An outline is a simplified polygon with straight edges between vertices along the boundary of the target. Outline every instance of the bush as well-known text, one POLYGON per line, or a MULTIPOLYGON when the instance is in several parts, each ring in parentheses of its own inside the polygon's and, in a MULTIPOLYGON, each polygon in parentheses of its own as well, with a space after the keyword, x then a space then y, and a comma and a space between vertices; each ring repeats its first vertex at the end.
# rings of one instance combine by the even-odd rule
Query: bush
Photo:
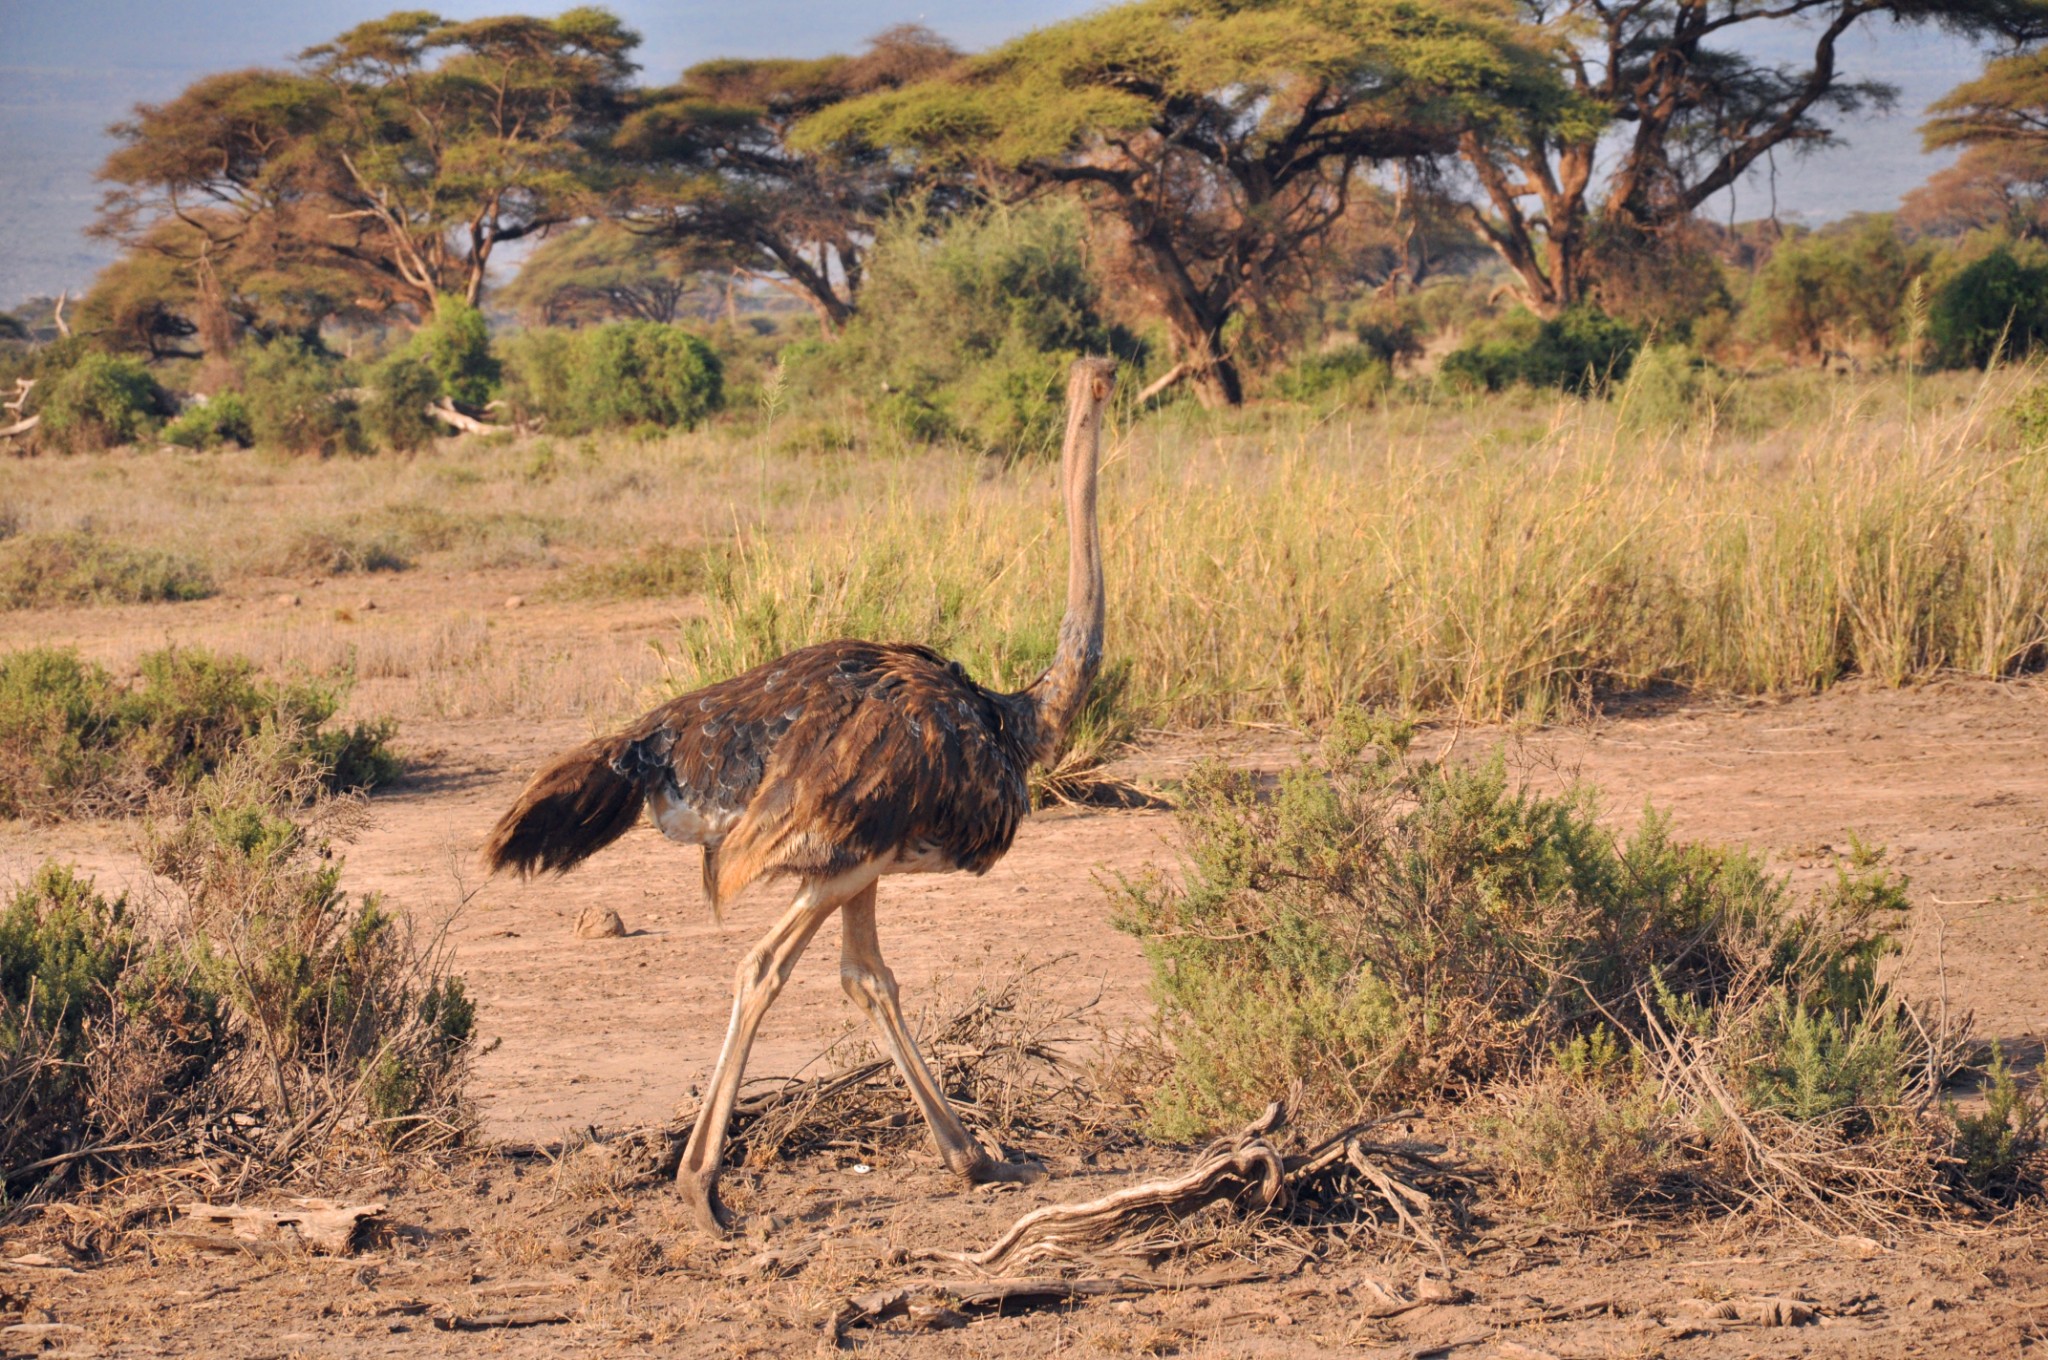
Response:
POLYGON ((437 298, 434 316, 415 333, 402 353, 421 362, 437 383, 437 393, 461 405, 480 409, 490 402, 501 377, 500 364, 492 353, 487 323, 479 310, 456 296, 444 294, 437 298))
POLYGON ((245 1083, 261 1090, 261 1104, 280 1111, 334 1110, 387 1145, 414 1142, 453 1112, 475 1015, 460 978, 443 975, 436 955, 419 947, 406 925, 374 896, 352 899, 340 889, 342 864, 319 832, 321 767, 274 733, 242 746, 148 827, 147 863, 185 892, 190 929, 205 940, 215 984, 250 1034, 260 1037, 264 1065, 242 1075, 245 1083))
POLYGON ((43 431, 60 447, 74 451, 90 451, 134 443, 155 430, 159 417, 168 409, 168 399, 141 361, 87 350, 68 368, 55 377, 39 405, 43 431))
POLYGON ((83 531, 21 534, 0 542, 0 609, 45 608, 71 604, 144 603, 201 599, 214 593, 214 584, 206 570, 189 560, 149 550, 115 545, 83 531))
POLYGON ((578 332, 534 331, 523 334, 508 350, 508 390, 514 410, 523 420, 544 417, 552 431, 568 433, 637 425, 692 429, 724 405, 722 366, 715 352, 701 340, 680 328, 642 321, 630 321, 589 328, 578 332))
POLYGON ((388 722, 358 724, 347 730, 322 731, 340 704, 336 690, 312 681, 278 685, 258 681, 250 662, 176 646, 143 657, 139 682, 126 689, 69 650, 34 648, 0 654, 0 816, 50 818, 79 812, 133 810, 160 789, 188 788, 207 777, 246 743, 269 732, 317 770, 331 788, 372 787, 395 778, 400 766, 387 747, 394 730, 388 722))
POLYGON ((1912 282, 1927 270, 1932 254, 1925 245, 1908 245, 1900 239, 1888 214, 1871 214, 1842 225, 1780 241, 1752 282, 1743 325, 1755 336, 1789 354, 1819 358, 1825 350, 1863 340, 1891 349, 1907 320, 1904 303, 1912 282))
POLYGON ((426 411, 442 394, 442 382, 425 361, 405 352, 385 361, 372 375, 371 384, 373 394, 363 413, 368 432, 393 451, 410 452, 431 442, 440 432, 439 425, 426 411))
POLYGON ((1591 304, 1581 303, 1562 311, 1556 318, 1539 321, 1525 314, 1507 321, 1500 336, 1462 347, 1446 356, 1441 370, 1447 378, 1497 391, 1517 383, 1586 395, 1600 394, 1626 378, 1643 337, 1635 328, 1613 319, 1591 304))
POLYGON ((246 403, 238 392, 224 391, 208 399, 196 401, 164 428, 163 436, 169 444, 204 451, 230 442, 245 449, 255 442, 254 430, 246 403))
POLYGON ((960 434, 987 449, 1013 453, 1048 446, 1057 439, 1066 373, 1073 359, 1085 353, 1136 353, 1135 343, 1104 320, 1099 289, 1087 265, 1084 219, 1070 204, 1052 204, 1024 209, 987 209, 939 223, 922 212, 907 213, 884 226, 868 259, 860 312, 847 329, 838 360, 861 394, 881 397, 876 414, 903 438, 921 443, 960 434))
POLYGON ((1678 843, 1654 814, 1621 843, 1595 825, 1590 791, 1550 797, 1511 789, 1499 759, 1474 769, 1404 762, 1405 729, 1355 714, 1336 725, 1322 761, 1287 772, 1270 800, 1249 775, 1212 766, 1189 778, 1180 813, 1189 858, 1178 883, 1154 876, 1122 885, 1117 924, 1144 939, 1173 1063, 1151 1105, 1155 1127, 1180 1136, 1246 1116, 1298 1081, 1310 1109, 1343 1120, 1376 1106, 1467 1092, 1526 1071, 1654 992, 1670 1025, 1713 1013, 1742 981, 1764 1000, 1740 1007, 1740 1024, 1722 1036, 1731 1074, 1750 1074, 1754 1102, 1802 1119, 1887 1095, 1872 1040, 1893 1010, 1876 981, 1876 961, 1891 945, 1883 927, 1900 900, 1878 870, 1846 874, 1833 893, 1800 905, 1745 852, 1678 843))
POLYGON ((180 889, 174 914, 147 931, 120 899, 109 901, 68 867, 46 864, 0 916, 0 1165, 61 1176, 96 1159, 118 1167, 155 1156, 231 1155, 250 1184, 340 1146, 376 1151, 446 1142, 468 1126, 461 1090, 476 1019, 474 1005, 439 955, 373 898, 352 899, 340 887, 341 863, 319 829, 328 815, 317 768, 278 733, 245 744, 195 786, 161 802, 145 837, 148 866, 180 889), (90 1152, 46 1170, 35 1163, 62 1150, 90 1152))
POLYGON ((1961 269, 1935 293, 1929 312, 1929 332, 1938 362, 1952 367, 1985 367, 1998 357, 2011 358, 2030 353, 2048 334, 2048 262, 2021 259, 2011 247, 2001 246, 1961 269))
POLYGON ((361 449, 361 435, 354 402, 346 394, 349 384, 338 360, 294 337, 282 337, 243 350, 241 366, 251 430, 257 444, 286 453, 326 455, 361 449))
POLYGON ((1275 379, 1275 390, 1285 399, 1310 402, 1333 399, 1369 403, 1384 393, 1392 385, 1393 377, 1390 360, 1368 344, 1361 343, 1301 357, 1275 379))
POLYGON ((1674 1111, 1658 1099, 1656 1091, 1623 1063, 1618 1071, 1554 1071, 1505 1092, 1497 1110, 1482 1118, 1491 1163, 1515 1198, 1568 1219, 1587 1220, 1621 1213, 1663 1189, 1666 1178, 1678 1174, 1680 1128, 1674 1111))
POLYGON ((169 1105, 190 1090, 229 1046, 219 1000, 175 949, 162 951, 139 937, 125 899, 108 900, 69 867, 47 862, 14 895, 0 921, 0 1165, 13 1171, 76 1146, 116 1142, 151 1131, 169 1105))
POLYGON ((645 424, 690 430, 723 405, 722 372, 717 355, 704 341, 678 328, 647 321, 629 321, 587 329, 578 336, 569 392, 575 422, 583 428, 621 427, 645 424))
POLYGON ((1668 431, 1685 429, 1698 419, 1711 418, 1731 393, 1731 385, 1720 369, 1685 346, 1668 344, 1646 347, 1634 362, 1617 398, 1618 413, 1625 426, 1641 431, 1668 431))

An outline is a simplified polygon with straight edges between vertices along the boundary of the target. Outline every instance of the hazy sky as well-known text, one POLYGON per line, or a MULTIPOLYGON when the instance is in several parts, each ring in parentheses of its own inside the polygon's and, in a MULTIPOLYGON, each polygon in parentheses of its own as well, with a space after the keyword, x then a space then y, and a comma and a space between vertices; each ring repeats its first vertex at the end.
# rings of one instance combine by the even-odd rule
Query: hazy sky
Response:
MULTIPOLYGON (((400 5, 386 0, 0 0, 0 306, 30 294, 82 287, 110 253, 81 235, 100 196, 92 174, 112 146, 103 130, 137 102, 166 100, 202 73, 283 61, 296 51, 400 5)), ((888 1, 750 0, 738 5, 697 0, 617 0, 609 6, 645 38, 638 55, 645 80, 666 81, 688 64, 716 55, 816 55, 855 48, 868 36, 900 22, 924 22, 964 47, 981 48, 1028 28, 1098 7, 1090 0, 928 0, 923 4, 888 1)), ((1877 29, 1845 44, 1843 67, 1857 76, 1888 80, 1903 88, 1899 112, 1847 130, 1851 147, 1804 160, 1780 160, 1774 186, 1779 213, 1811 220, 1892 207, 1937 164, 1920 155, 1915 127, 1927 102, 1978 71, 1982 57, 1967 46, 1925 31, 1877 29)), ((491 0, 406 0, 454 17, 521 10, 551 12, 560 6, 491 0)), ((1770 211, 1772 186, 1755 178, 1737 192, 1736 212, 1747 219, 1770 211)), ((1799 59, 1796 35, 1785 34, 1784 58, 1799 59)))

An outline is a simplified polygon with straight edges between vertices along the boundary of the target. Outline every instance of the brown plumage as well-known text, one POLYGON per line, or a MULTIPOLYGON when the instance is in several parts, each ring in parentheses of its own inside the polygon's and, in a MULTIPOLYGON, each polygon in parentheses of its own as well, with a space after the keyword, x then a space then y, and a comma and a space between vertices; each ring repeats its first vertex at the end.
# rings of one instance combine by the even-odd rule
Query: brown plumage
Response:
POLYGON ((631 829, 644 802, 672 838, 706 846, 706 888, 716 908, 764 874, 836 876, 877 858, 918 862, 924 870, 984 872, 1007 851, 1028 808, 1027 772, 1042 747, 1043 725, 1029 691, 1006 695, 979 686, 960 666, 921 646, 840 640, 808 647, 658 707, 621 732, 571 750, 537 774, 486 842, 485 859, 492 869, 563 872, 631 829))
POLYGON ((958 665, 921 646, 842 640, 810 646, 657 707, 618 733, 578 746, 539 771, 491 833, 483 853, 491 870, 564 872, 629 831, 644 806, 665 836, 704 847, 704 882, 714 910, 763 875, 792 875, 802 883, 795 903, 742 964, 725 1050, 678 1174, 707 1229, 717 1231, 725 1220, 715 1192, 719 1153, 753 1031, 813 932, 833 911, 843 912, 843 980, 850 996, 874 1019, 952 1167, 973 1179, 1019 1179, 1029 1171, 992 1160, 965 1132, 916 1052, 874 935, 874 883, 883 874, 913 872, 984 872, 1008 850, 1029 807, 1027 771, 1052 754, 1083 703, 1100 661, 1104 609, 1095 501, 1101 419, 1114 379, 1110 360, 1082 360, 1073 369, 1062 478, 1070 543, 1068 596, 1055 663, 1025 691, 1002 694, 979 685, 958 665))

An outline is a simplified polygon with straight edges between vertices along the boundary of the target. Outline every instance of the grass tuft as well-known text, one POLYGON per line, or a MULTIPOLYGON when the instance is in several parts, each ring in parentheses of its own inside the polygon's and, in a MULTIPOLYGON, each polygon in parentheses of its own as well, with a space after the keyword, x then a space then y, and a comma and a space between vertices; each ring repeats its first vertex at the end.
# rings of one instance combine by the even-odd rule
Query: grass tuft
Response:
POLYGON ((84 531, 22 534, 0 541, 0 609, 30 609, 82 604, 129 604, 202 599, 214 594, 214 582, 207 571, 194 562, 165 553, 113 543, 84 531))

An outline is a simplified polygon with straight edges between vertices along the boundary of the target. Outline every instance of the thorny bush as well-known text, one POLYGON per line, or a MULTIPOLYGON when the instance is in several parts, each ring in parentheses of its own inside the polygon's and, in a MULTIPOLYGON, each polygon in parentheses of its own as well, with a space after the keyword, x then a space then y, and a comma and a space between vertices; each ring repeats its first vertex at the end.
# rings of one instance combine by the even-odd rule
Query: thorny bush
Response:
MULTIPOLYGON (((2039 1116, 2016 1089, 1975 1128, 1935 1109, 1939 1087, 1960 1063, 1959 1039, 1913 1010, 1879 979, 1907 898, 1879 852, 1857 845, 1828 887, 1801 900, 1751 852, 1679 842, 1653 810, 1623 839, 1600 827, 1591 789, 1548 795, 1513 787, 1500 756, 1469 766, 1408 760, 1409 728, 1359 712, 1335 723, 1320 759, 1284 773, 1270 791, 1250 774, 1210 765, 1188 779, 1180 813, 1186 857, 1177 879, 1154 875, 1120 884, 1118 924, 1145 941, 1170 1059, 1148 1101, 1153 1130, 1181 1138, 1241 1120, 1296 1083, 1303 1113, 1338 1122, 1401 1105, 1501 1092, 1508 1115, 1492 1125, 1507 1178, 1562 1208, 1609 1209, 1682 1180, 1713 1189, 1712 1163, 1726 1151, 1757 1184, 1797 1164, 1818 1195, 1838 1169, 1821 1148, 1856 1147, 1842 1193, 1863 1197, 1908 1159, 1965 1198, 2022 1180, 2039 1150, 2039 1116), (1778 1132, 1807 1149, 1791 1160, 1765 1146, 1778 1132)), ((1781 1202, 1775 1192, 1751 1188, 1722 1195, 1781 1202)))
POLYGON ((14 1198, 93 1168, 196 1155, 241 1159, 259 1179, 294 1160, 449 1141, 469 1126, 462 1094, 475 1013, 460 978, 447 973, 438 937, 423 937, 375 898, 345 894, 332 836, 348 828, 353 801, 324 793, 320 767, 288 733, 271 731, 243 743, 191 787, 160 793, 145 831, 148 865, 176 890, 147 913, 105 896, 67 867, 48 864, 20 891, 0 921, 0 1156, 14 1198))
POLYGON ((387 720, 323 729, 341 705, 336 687, 313 679, 281 684, 259 680, 250 661, 176 646, 143 656, 137 683, 123 687, 104 670, 68 650, 37 647, 0 654, 0 815, 46 819, 84 813, 136 810, 160 787, 189 788, 221 765, 238 747, 265 732, 288 733, 291 744, 332 790, 374 787, 396 777, 400 764, 387 746, 396 729, 387 720))

